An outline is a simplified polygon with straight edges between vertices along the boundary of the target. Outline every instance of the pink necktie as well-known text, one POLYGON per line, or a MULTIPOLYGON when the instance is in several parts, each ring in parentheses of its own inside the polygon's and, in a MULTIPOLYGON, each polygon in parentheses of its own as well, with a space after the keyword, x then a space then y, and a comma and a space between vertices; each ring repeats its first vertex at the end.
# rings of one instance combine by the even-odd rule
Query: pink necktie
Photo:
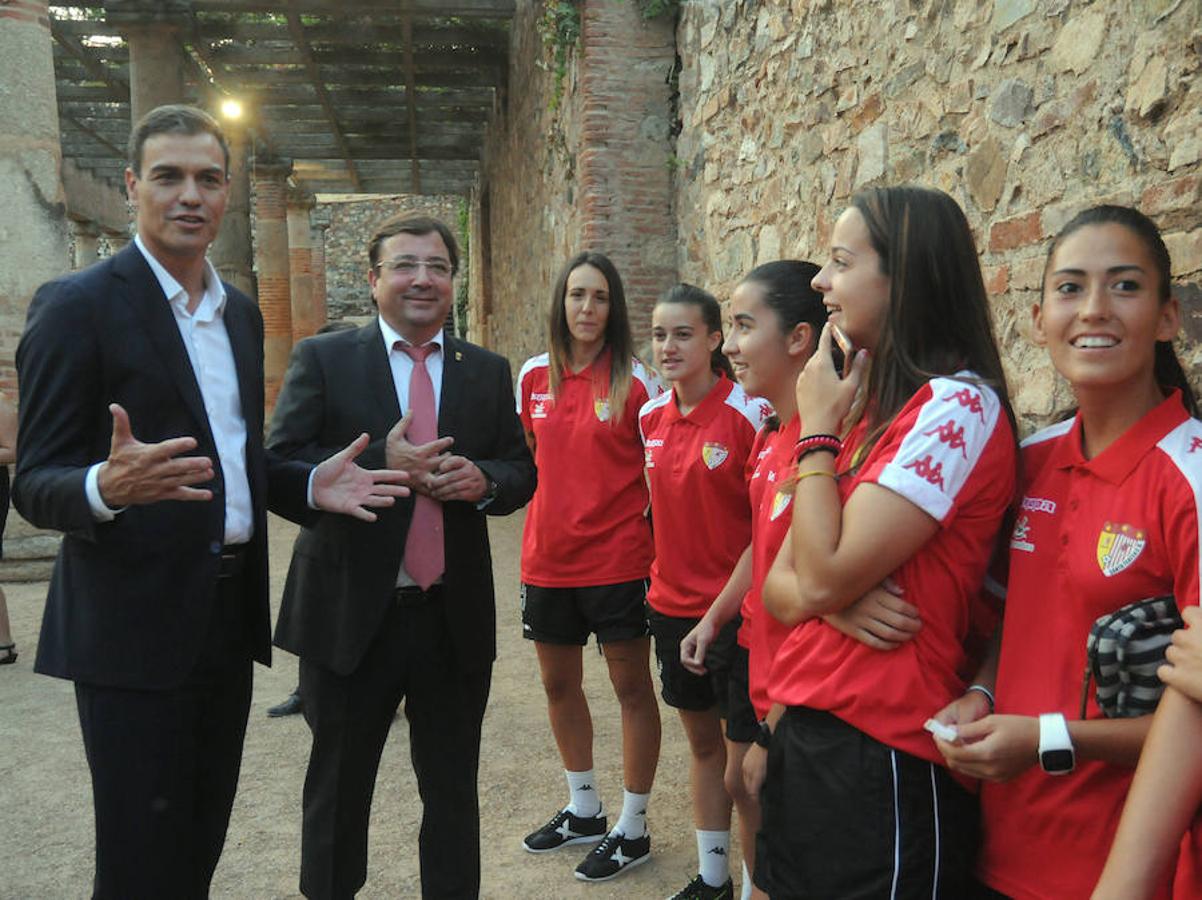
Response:
MULTIPOLYGON (((406 571, 423 590, 428 589, 445 570, 445 559, 443 524, 443 511, 441 503, 423 494, 415 494, 415 504, 406 540, 403 565, 406 571)), ((412 419, 407 434, 408 441, 415 445, 427 443, 437 438, 437 420, 433 384, 426 365, 426 358, 438 348, 433 344, 417 347, 398 342, 395 347, 410 356, 414 362, 409 385, 409 403, 412 419)))

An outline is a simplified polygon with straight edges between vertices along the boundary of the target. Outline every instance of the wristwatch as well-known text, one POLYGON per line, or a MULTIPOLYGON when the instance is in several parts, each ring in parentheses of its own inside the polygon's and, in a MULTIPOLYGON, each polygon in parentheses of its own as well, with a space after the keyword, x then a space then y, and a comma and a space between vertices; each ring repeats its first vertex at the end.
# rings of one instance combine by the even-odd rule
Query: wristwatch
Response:
POLYGON ((1044 771, 1053 775, 1061 775, 1071 773, 1075 767, 1075 755, 1065 716, 1060 713, 1047 713, 1039 716, 1040 735, 1038 752, 1040 764, 1044 771))
POLYGON ((758 722, 758 729, 754 741, 755 744, 765 749, 769 749, 772 735, 771 729, 766 719, 758 722))

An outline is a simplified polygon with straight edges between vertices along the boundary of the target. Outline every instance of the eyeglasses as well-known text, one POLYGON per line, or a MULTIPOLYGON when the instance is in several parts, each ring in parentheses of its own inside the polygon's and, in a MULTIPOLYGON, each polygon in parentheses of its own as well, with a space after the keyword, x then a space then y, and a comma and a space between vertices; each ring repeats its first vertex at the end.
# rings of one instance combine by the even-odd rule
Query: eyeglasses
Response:
POLYGON ((377 268, 390 271, 403 276, 416 276, 420 267, 424 267, 431 277, 443 279, 448 278, 452 275, 452 267, 448 260, 437 258, 421 260, 413 257, 400 257, 395 259, 378 262, 377 268))

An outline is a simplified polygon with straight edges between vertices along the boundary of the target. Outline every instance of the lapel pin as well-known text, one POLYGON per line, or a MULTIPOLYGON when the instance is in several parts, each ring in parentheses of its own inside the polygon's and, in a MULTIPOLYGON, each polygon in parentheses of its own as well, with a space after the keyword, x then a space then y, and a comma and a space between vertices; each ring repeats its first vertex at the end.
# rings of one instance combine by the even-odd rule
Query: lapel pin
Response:
POLYGON ((463 356, 461 351, 456 351, 455 353, 455 357, 457 361, 462 361, 463 356))

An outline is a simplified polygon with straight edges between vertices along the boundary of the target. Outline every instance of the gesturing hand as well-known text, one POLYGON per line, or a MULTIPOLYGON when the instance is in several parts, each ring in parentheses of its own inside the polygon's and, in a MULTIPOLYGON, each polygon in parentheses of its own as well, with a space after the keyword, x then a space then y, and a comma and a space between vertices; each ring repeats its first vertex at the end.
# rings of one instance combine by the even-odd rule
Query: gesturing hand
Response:
POLYGON ((430 480, 430 496, 441 502, 456 500, 477 503, 483 498, 488 488, 488 480, 476 464, 462 456, 451 455, 444 458, 430 480))
POLYGON ((390 430, 385 440, 385 458, 388 468, 408 473, 407 484, 420 493, 433 496, 433 476, 447 457, 446 452, 455 440, 451 437, 440 438, 417 446, 409 442, 407 435, 412 419, 412 410, 403 416, 390 430))
POLYGON ((212 459, 202 456, 181 456, 198 446, 194 437, 178 437, 155 443, 143 443, 134 438, 127 412, 119 404, 113 403, 108 408, 114 419, 109 458, 99 467, 97 483, 103 501, 110 508, 152 503, 165 500, 206 501, 213 497, 210 490, 190 486, 210 481, 214 476, 212 459))
POLYGON ((313 502, 318 508, 326 511, 346 514, 367 522, 375 522, 377 517, 370 509, 392 506, 396 497, 409 496, 410 490, 404 485, 409 473, 390 469, 370 470, 359 466, 353 461, 369 444, 369 435, 364 433, 349 445, 317 466, 312 477, 313 502))

